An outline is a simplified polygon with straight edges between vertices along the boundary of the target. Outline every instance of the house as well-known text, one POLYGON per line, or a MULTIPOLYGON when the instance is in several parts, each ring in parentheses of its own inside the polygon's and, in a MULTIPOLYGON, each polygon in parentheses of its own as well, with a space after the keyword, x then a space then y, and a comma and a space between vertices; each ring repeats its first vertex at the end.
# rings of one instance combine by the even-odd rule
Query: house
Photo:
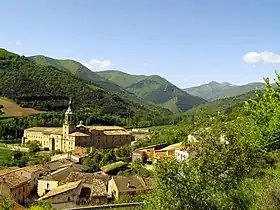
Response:
POLYGON ((38 200, 46 200, 51 202, 54 208, 67 208, 72 207, 78 204, 99 203, 107 203, 108 193, 107 195, 106 181, 108 178, 107 176, 103 176, 87 173, 81 173, 73 172, 64 180, 63 184, 53 189, 48 192, 42 197, 38 200))
POLYGON ((108 186, 108 195, 111 197, 115 197, 113 198, 118 199, 123 195, 130 195, 132 196, 138 193, 142 193, 148 191, 152 189, 152 183, 153 183, 151 178, 133 177, 134 176, 129 177, 123 176, 113 176, 111 180, 109 181, 108 186))
POLYGON ((178 142, 180 143, 173 144, 163 148, 155 151, 154 154, 154 158, 159 159, 157 158, 166 157, 173 157, 175 153, 175 149, 182 149, 186 147, 183 144, 183 142, 178 142))
POLYGON ((72 164, 68 164, 61 168, 59 168, 55 171, 54 171, 38 180, 37 194, 41 197, 50 191, 58 187, 60 184, 70 173, 75 172, 79 172, 86 171, 88 168, 85 166, 77 164, 71 163, 72 164))
POLYGON ((65 113, 65 117, 63 127, 35 127, 29 128, 24 130, 24 134, 22 140, 22 144, 36 141, 40 143, 41 147, 50 150, 59 150, 65 152, 74 151, 76 147, 87 147, 108 148, 112 148, 119 147, 125 144, 131 143, 134 139, 133 135, 129 132, 125 131, 125 129, 121 127, 117 126, 85 126, 82 121, 77 125, 74 124, 74 120, 73 113, 71 107, 71 100, 70 100, 68 109, 65 113))
POLYGON ((10 170, 6 169, 8 171, 5 173, 2 172, 1 176, 0 174, 0 194, 1 196, 14 198, 15 202, 22 203, 26 201, 32 190, 36 187, 38 179, 42 174, 44 170, 43 166, 41 165, 35 165, 33 166, 28 166, 23 168, 19 168, 14 170, 10 170))
POLYGON ((107 191, 107 185, 110 178, 108 175, 102 175, 90 173, 78 172, 72 172, 64 181, 65 183, 79 181, 77 180, 81 180, 82 188, 84 188, 84 193, 85 193, 87 188, 88 194, 88 196, 81 196, 85 199, 80 199, 79 203, 86 203, 90 202, 97 203, 107 203, 108 196, 107 191))
POLYGON ((81 181, 75 181, 77 182, 73 182, 69 183, 59 186, 48 192, 42 197, 37 200, 46 200, 51 202, 53 207, 56 208, 63 208, 70 207, 76 205, 77 201, 79 200, 79 196, 81 192, 81 181))
POLYGON ((147 157, 153 157, 155 153, 156 150, 159 150, 167 146, 167 144, 165 143, 161 144, 159 144, 146 147, 140 148, 137 149, 132 152, 132 162, 137 161, 135 160, 140 160, 140 162, 147 162, 145 161, 149 158, 147 157))

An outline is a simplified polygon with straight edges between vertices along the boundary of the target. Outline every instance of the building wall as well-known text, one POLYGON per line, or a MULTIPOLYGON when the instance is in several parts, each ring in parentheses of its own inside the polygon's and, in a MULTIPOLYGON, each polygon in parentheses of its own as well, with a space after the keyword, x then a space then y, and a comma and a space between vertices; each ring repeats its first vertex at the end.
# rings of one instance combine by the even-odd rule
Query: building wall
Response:
MULTIPOLYGON (((73 136, 69 135, 64 138, 63 139, 63 135, 56 134, 52 134, 48 135, 41 132, 37 132, 25 130, 23 139, 22 143, 26 143, 30 141, 38 141, 43 148, 49 148, 49 150, 59 150, 64 152, 73 151, 77 147, 88 147, 93 146, 99 148, 110 148, 119 147, 123 145, 131 143, 134 137, 130 134, 125 135, 121 134, 111 135, 105 135, 103 131, 98 131, 94 130, 90 132, 88 132, 89 136, 73 136)), ((87 133, 87 131, 84 132, 87 133)))
POLYGON ((46 190, 52 190, 58 187, 58 181, 41 180, 38 180, 37 194, 41 197, 42 196, 46 193, 46 190))
POLYGON ((14 199, 15 201, 19 203, 23 203, 30 194, 30 192, 31 192, 33 188, 31 184, 28 182, 27 182, 15 188, 11 189, 11 195, 14 199))
POLYGON ((60 208, 66 206, 71 206, 75 204, 79 199, 79 195, 81 190, 81 186, 78 187, 78 188, 71 190, 67 191, 67 192, 56 195, 43 200, 51 201, 53 207, 56 208, 60 208))
POLYGON ((187 160, 189 156, 189 153, 187 151, 179 150, 175 150, 175 156, 176 160, 180 161, 183 160, 187 160))
POLYGON ((108 181, 108 193, 109 197, 114 197, 116 199, 120 198, 119 197, 119 192, 115 182, 112 178, 111 180, 108 181))

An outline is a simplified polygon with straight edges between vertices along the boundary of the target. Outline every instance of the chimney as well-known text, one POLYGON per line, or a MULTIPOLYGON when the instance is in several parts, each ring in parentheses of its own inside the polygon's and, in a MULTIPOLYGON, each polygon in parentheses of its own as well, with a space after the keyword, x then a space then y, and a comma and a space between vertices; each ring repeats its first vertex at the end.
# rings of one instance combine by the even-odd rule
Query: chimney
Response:
POLYGON ((130 180, 128 180, 127 187, 128 188, 130 188, 130 180))

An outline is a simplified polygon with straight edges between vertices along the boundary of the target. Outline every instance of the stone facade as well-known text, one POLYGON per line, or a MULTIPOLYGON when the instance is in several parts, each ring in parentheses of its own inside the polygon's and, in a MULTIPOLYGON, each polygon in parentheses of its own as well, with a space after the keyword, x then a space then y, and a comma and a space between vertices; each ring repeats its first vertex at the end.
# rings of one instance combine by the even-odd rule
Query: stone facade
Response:
POLYGON ((24 134, 22 140, 22 145, 28 142, 37 141, 41 144, 42 148, 46 148, 50 150, 59 150, 65 152, 73 151, 78 147, 89 147, 106 148, 110 148, 119 147, 125 144, 131 143, 133 141, 133 137, 131 133, 127 132, 124 128, 116 126, 84 126, 82 120, 79 125, 74 125, 73 118, 73 113, 71 109, 71 100, 69 106, 65 114, 65 117, 63 127, 35 127, 29 128, 24 130, 24 134))

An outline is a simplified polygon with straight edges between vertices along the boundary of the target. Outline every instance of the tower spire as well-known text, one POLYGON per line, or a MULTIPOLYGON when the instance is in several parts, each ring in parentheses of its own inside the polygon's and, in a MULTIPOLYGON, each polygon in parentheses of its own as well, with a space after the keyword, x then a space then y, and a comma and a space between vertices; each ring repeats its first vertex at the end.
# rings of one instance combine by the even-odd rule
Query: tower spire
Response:
POLYGON ((71 97, 68 103, 68 108, 65 114, 72 114, 72 112, 71 108, 72 102, 71 97))

